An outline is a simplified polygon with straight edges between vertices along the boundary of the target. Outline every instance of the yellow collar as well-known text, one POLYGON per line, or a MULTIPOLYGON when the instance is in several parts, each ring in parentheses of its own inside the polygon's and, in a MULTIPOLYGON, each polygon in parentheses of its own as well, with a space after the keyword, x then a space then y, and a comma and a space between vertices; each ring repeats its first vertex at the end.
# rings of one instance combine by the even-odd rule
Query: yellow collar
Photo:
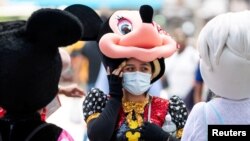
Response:
POLYGON ((128 113, 127 117, 126 115, 126 120, 128 123, 130 128, 133 129, 137 128, 137 127, 142 125, 143 121, 143 119, 141 115, 139 115, 144 113, 144 109, 145 107, 149 102, 149 97, 145 97, 147 98, 142 102, 139 102, 125 101, 124 97, 122 100, 122 105, 124 113, 128 113), (133 120, 132 118, 133 110, 135 113, 136 120, 133 120), (137 124, 136 122, 137 120, 137 124))
POLYGON ((147 98, 142 102, 138 102, 126 101, 125 100, 123 96, 122 102, 122 106, 125 113, 128 113, 133 111, 134 109, 134 112, 142 114, 144 112, 144 108, 149 101, 149 97, 145 97, 147 98))

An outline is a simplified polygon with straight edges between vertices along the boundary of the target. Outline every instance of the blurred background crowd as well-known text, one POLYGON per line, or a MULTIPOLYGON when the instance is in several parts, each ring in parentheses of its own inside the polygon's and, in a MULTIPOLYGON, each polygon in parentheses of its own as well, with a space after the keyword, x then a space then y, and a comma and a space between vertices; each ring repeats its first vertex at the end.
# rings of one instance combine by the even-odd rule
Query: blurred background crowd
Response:
MULTIPOLYGON (((196 38, 204 24, 210 19, 216 15, 230 11, 239 11, 248 9, 250 5, 250 0, 0 0, 0 21, 14 20, 21 19, 19 20, 25 19, 34 11, 40 8, 49 8, 47 7, 62 9, 71 4, 78 3, 87 5, 93 8, 106 20, 112 12, 118 9, 138 9, 143 4, 149 4, 154 8, 155 12, 154 21, 160 24, 161 27, 173 36, 180 45, 181 49, 174 55, 166 59, 166 72, 164 77, 161 82, 160 87, 165 90, 160 92, 158 88, 157 91, 152 91, 152 95, 160 95, 163 97, 167 97, 171 95, 178 95, 183 98, 187 97, 195 83, 195 73, 199 57, 196 47, 196 38)), ((103 71, 98 50, 95 42, 82 42, 80 41, 66 48, 66 50, 71 55, 71 68, 62 74, 62 83, 78 83, 83 89, 87 91, 92 87, 97 86, 104 89, 104 91, 108 90, 106 86, 101 86, 106 78, 104 77, 99 78, 98 75, 103 71)), ((197 99, 197 101, 204 99, 204 96, 197 99)))
MULTIPOLYGON (((221 13, 246 10, 250 8, 250 0, 0 0, 0 21, 17 20, 25 20, 34 11, 41 8, 55 8, 62 9, 71 4, 76 4, 76 3, 88 5, 89 7, 93 8, 106 20, 113 11, 120 9, 138 10, 140 5, 147 4, 151 5, 155 10, 154 20, 179 43, 180 49, 173 55, 165 60, 166 68, 165 74, 161 80, 153 86, 150 92, 153 95, 159 96, 167 98, 173 95, 177 95, 184 99, 190 111, 195 103, 209 99, 209 92, 204 84, 199 72, 199 55, 196 46, 197 37, 202 27, 213 17, 221 13)), ((64 49, 70 54, 71 60, 71 67, 64 71, 61 78, 61 84, 75 83, 82 87, 86 93, 91 87, 98 87, 107 93, 108 91, 106 80, 105 69, 103 68, 97 46, 96 42, 84 42, 80 41, 65 48, 64 49)))

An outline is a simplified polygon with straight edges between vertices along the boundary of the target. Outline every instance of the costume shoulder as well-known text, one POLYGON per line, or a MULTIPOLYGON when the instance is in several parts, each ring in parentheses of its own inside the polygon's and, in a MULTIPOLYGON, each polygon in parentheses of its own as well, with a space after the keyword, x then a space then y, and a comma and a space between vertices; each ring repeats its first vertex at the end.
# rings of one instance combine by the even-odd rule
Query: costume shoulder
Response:
MULTIPOLYGON (((12 135, 11 137, 13 141, 25 140, 26 141, 56 141, 59 139, 57 138, 62 138, 62 132, 64 135, 63 139, 64 138, 68 137, 67 138, 71 139, 72 137, 65 131, 60 127, 51 123, 48 123, 37 120, 39 119, 34 120, 30 120, 14 121, 14 123, 8 119, 7 118, 3 118, 1 119, 0 120, 0 140, 2 141, 9 140, 10 136, 11 133, 12 135), (9 128, 12 124, 12 128, 13 129, 9 128), (67 135, 66 137, 65 136, 66 135, 67 135)), ((37 118, 39 118, 39 115, 37 115, 37 118)))
POLYGON ((151 104, 152 102, 152 106, 153 105, 159 108, 159 109, 163 109, 163 107, 165 111, 167 109, 168 111, 169 101, 169 100, 162 98, 153 96, 152 99, 151 104))
POLYGON ((100 89, 96 88, 92 88, 88 93, 86 97, 83 102, 83 113, 84 119, 87 123, 88 117, 92 115, 101 113, 106 104, 108 100, 108 95, 104 94, 100 89))
MULTIPOLYGON (((151 121, 156 124, 160 126, 162 126, 164 122, 165 117, 168 113, 169 101, 166 99, 161 98, 157 97, 152 97, 151 102, 151 121)), ((146 109, 146 111, 146 116, 148 113, 146 109)))
MULTIPOLYGON (((151 116, 157 116, 157 120, 162 119, 161 123, 165 123, 164 124, 163 127, 168 122, 167 120, 169 119, 166 117, 170 115, 170 120, 175 124, 176 128, 176 136, 179 138, 183 137, 182 136, 183 128, 186 122, 188 117, 188 113, 186 107, 186 106, 183 100, 177 96, 173 96, 169 99, 165 99, 157 97, 153 97, 152 100, 152 113, 156 113, 155 114, 151 116)), ((163 124, 159 124, 161 125, 163 124)), ((153 118, 154 120, 154 117, 153 118)))
POLYGON ((48 123, 44 123, 35 129, 33 131, 30 135, 29 141, 40 141, 44 140, 57 141, 60 136, 61 132, 62 134, 63 129, 53 124, 48 123))
POLYGON ((183 100, 179 97, 175 95, 173 96, 169 99, 169 113, 171 116, 172 121, 176 124, 177 128, 178 129, 182 129, 184 126, 186 122, 188 115, 187 109, 185 104, 183 100))
POLYGON ((192 109, 192 110, 189 115, 183 131, 182 141, 203 140, 207 140, 207 134, 203 134, 206 133, 207 133, 207 127, 206 118, 205 107, 206 103, 204 102, 200 102, 196 104, 195 105, 192 109))
POLYGON ((165 116, 166 115, 169 109, 169 100, 158 97, 152 97, 151 103, 152 107, 152 111, 158 111, 158 112, 163 114, 164 117, 163 116, 163 120, 165 116))

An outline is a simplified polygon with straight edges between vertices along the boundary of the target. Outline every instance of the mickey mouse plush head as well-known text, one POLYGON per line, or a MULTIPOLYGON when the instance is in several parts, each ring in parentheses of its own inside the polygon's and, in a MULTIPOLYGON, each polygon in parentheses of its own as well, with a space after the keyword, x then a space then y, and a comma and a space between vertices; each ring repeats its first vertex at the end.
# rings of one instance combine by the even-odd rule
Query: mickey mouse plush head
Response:
MULTIPOLYGON (((38 119, 34 121, 33 117, 38 110, 46 106, 56 95, 58 91, 58 85, 62 67, 62 62, 58 51, 58 47, 65 46, 73 43, 80 39, 83 31, 81 23, 75 16, 65 11, 54 9, 40 9, 32 14, 27 21, 13 21, 0 23, 0 107, 4 108, 7 112, 5 117, 0 120, 0 136, 2 133, 2 139, 9 141, 24 140, 31 131, 38 125, 43 124, 38 119)), ((46 140, 54 140, 50 138, 40 138, 46 140)), ((51 136, 49 131, 46 137, 51 136)), ((61 130, 57 128, 54 129, 59 132, 61 130)))
POLYGON ((20 114, 33 112, 47 105, 55 96, 57 94, 59 77, 61 72, 62 64, 58 49, 59 46, 65 46, 73 43, 80 38, 82 29, 79 21, 68 12, 53 9, 42 9, 32 14, 28 21, 17 21, 0 23, 0 73, 0 105, 10 113, 20 114))
POLYGON ((175 41, 167 34, 162 30, 158 24, 152 21, 153 15, 153 10, 151 6, 147 5, 141 6, 139 11, 120 10, 115 12, 111 16, 107 21, 103 22, 100 17, 96 14, 94 10, 86 6, 82 5, 72 5, 65 9, 65 10, 70 12, 77 16, 82 22, 85 29, 81 40, 96 40, 99 44, 99 48, 102 54, 102 59, 105 66, 109 66, 111 70, 117 68, 125 59, 130 58, 135 58, 142 61, 149 62, 153 61, 155 71, 153 75, 152 83, 159 79, 163 74, 165 69, 164 64, 164 59, 162 58, 168 57, 174 53, 177 49, 177 45, 175 41))

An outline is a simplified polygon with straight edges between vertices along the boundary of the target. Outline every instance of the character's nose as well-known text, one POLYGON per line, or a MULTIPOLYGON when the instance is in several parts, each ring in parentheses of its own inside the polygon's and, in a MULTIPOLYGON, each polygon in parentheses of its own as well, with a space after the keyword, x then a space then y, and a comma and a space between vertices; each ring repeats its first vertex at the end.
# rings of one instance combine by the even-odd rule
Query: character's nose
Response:
POLYGON ((144 6, 141 6, 139 11, 141 18, 144 24, 145 23, 152 23, 153 13, 153 8, 151 6, 147 5, 142 5, 144 6))

